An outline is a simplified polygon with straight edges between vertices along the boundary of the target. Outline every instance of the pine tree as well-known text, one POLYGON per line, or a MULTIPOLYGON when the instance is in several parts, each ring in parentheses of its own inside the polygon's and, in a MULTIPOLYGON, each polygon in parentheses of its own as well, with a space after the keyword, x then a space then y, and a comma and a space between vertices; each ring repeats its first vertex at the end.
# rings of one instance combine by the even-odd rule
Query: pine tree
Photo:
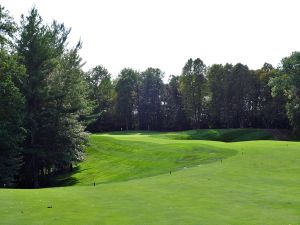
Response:
POLYGON ((81 114, 87 106, 86 97, 86 85, 81 67, 81 60, 77 53, 80 48, 80 42, 74 49, 68 50, 65 46, 70 29, 65 28, 65 26, 54 21, 51 26, 44 25, 42 19, 34 7, 30 12, 29 16, 23 18, 21 23, 20 38, 18 42, 18 51, 22 58, 21 62, 25 65, 27 72, 26 76, 23 81, 22 90, 26 99, 25 115, 27 134, 24 145, 24 164, 22 168, 21 184, 25 186, 36 187, 40 186, 40 180, 50 173, 54 171, 63 169, 82 159, 83 146, 86 139, 83 133, 83 128, 78 121, 81 114))

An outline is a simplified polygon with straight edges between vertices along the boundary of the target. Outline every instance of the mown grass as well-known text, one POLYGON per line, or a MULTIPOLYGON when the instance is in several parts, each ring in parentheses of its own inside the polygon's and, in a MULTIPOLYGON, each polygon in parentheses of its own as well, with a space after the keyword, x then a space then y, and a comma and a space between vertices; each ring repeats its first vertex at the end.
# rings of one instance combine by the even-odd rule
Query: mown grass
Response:
POLYGON ((237 142, 228 143, 202 140, 175 140, 169 137, 170 133, 140 134, 135 133, 127 134, 116 134, 91 135, 91 144, 88 150, 87 160, 81 164, 81 169, 73 176, 77 181, 74 186, 33 190, 0 189, 0 224, 120 224, 160 224, 165 225, 169 224, 242 225, 300 225, 300 142, 276 141, 272 140, 237 142), (94 178, 98 183, 95 188, 91 183, 94 178), (169 172, 171 166, 174 170, 170 176, 169 172))
POLYGON ((116 182, 152 176, 165 173, 171 173, 184 168, 191 167, 196 165, 208 163, 226 158, 236 154, 236 150, 227 149, 223 147, 216 147, 209 144, 187 143, 180 141, 161 139, 157 138, 158 133, 153 134, 145 133, 132 133, 129 136, 127 132, 126 135, 105 135, 92 135, 90 138, 90 144, 87 150, 87 160, 79 166, 78 170, 70 176, 68 173, 55 178, 59 181, 58 185, 68 185, 72 184, 81 185, 90 185, 95 182, 97 184, 111 182, 116 182))

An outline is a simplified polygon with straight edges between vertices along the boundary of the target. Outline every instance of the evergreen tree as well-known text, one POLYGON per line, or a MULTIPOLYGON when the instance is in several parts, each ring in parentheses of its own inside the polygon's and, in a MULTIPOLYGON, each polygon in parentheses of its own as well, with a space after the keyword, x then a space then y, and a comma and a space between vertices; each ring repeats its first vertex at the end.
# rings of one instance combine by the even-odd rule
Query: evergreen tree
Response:
MULTIPOLYGON (((42 125, 45 128, 40 130, 39 135, 42 138, 41 141, 46 144, 43 147, 46 154, 45 162, 41 165, 40 172, 43 175, 47 174, 52 171, 68 168, 72 169, 73 165, 83 160, 84 152, 84 147, 87 142, 87 136, 84 131, 83 121, 80 120, 80 117, 89 113, 89 104, 87 101, 88 90, 83 71, 81 69, 81 59, 78 54, 79 44, 76 48, 66 51, 59 60, 59 64, 48 78, 48 87, 49 97, 44 106, 43 112, 40 116, 42 125)), ((38 163, 41 164, 43 160, 38 163)))
POLYGON ((70 30, 63 25, 54 21, 51 26, 44 25, 42 20, 35 8, 33 8, 27 17, 22 17, 20 33, 20 38, 18 42, 18 51, 22 58, 21 62, 26 66, 27 74, 23 81, 22 90, 26 98, 25 117, 25 126, 28 131, 24 145, 24 163, 20 181, 22 185, 32 187, 38 187, 40 179, 52 172, 63 168, 81 159, 82 149, 85 139, 82 133, 82 127, 78 123, 79 115, 87 105, 85 102, 86 92, 83 73, 81 71, 80 59, 78 55, 79 43, 75 49, 69 50, 66 49, 66 41, 70 30))

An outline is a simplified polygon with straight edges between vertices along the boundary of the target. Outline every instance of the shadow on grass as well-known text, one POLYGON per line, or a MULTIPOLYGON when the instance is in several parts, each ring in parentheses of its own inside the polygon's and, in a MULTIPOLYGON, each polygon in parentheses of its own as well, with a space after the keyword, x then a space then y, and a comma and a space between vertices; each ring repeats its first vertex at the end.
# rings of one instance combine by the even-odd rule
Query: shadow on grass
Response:
POLYGON ((235 128, 229 129, 199 129, 182 131, 170 132, 150 131, 140 130, 118 131, 100 133, 98 134, 115 135, 151 135, 154 137, 158 136, 163 138, 167 138, 181 140, 206 140, 226 142, 239 142, 243 141, 264 140, 294 141, 300 141, 300 133, 294 133, 290 130, 278 129, 267 129, 245 128, 235 128))
POLYGON ((78 166, 72 169, 74 170, 71 172, 69 171, 61 172, 58 174, 51 175, 49 178, 49 184, 52 184, 47 187, 57 187, 70 186, 75 185, 79 183, 79 180, 72 176, 83 171, 88 170, 86 169, 81 169, 80 166, 78 166))
POLYGON ((134 130, 130 130, 126 131, 117 131, 109 132, 99 133, 99 134, 116 135, 158 135, 162 133, 163 132, 157 131, 150 131, 134 130))

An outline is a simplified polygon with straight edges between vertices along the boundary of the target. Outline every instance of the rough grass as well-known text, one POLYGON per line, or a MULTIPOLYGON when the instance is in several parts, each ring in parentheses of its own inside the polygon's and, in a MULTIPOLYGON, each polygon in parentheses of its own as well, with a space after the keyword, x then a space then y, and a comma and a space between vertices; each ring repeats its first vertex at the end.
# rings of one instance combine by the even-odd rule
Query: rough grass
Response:
POLYGON ((270 140, 274 139, 273 135, 270 131, 266 130, 256 129, 204 129, 200 130, 193 130, 178 132, 173 132, 164 134, 166 137, 178 140, 209 140, 227 142, 237 142, 241 141, 260 140, 270 140))
POLYGON ((87 160, 81 164, 80 169, 73 176, 75 186, 32 190, 0 189, 0 224, 86 224, 131 224, 160 224, 165 225, 169 224, 242 225, 300 225, 300 142, 276 141, 272 140, 237 142, 230 143, 201 140, 180 140, 172 138, 183 133, 156 133, 130 134, 126 133, 91 135, 91 144, 88 150, 87 160), (94 178, 99 184, 95 187, 89 184, 94 178), (170 176, 169 172, 170 166, 174 171, 170 176))

